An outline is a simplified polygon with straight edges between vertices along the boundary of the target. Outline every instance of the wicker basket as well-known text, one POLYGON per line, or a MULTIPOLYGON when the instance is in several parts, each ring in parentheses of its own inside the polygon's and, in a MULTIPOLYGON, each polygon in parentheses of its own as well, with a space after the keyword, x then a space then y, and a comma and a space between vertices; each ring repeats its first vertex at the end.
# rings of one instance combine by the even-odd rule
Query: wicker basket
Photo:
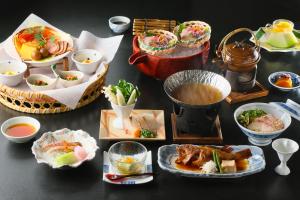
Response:
MULTIPOLYGON (((41 114, 60 113, 72 110, 65 105, 50 97, 41 93, 28 91, 23 91, 19 90, 0 84, 0 102, 6 106, 10 108, 21 112, 30 113, 41 114)), ((99 74, 98 79, 93 82, 85 91, 77 105, 76 109, 84 106, 90 103, 100 96, 102 87, 105 81, 105 77, 108 71, 109 65, 104 65, 105 67, 103 73, 99 74)))

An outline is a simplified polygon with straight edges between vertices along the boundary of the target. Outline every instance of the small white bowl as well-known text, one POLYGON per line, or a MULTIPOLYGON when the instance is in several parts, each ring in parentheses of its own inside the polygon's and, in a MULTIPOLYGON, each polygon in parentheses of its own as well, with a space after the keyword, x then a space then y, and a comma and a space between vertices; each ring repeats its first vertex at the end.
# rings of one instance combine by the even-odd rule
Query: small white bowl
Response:
POLYGON ((77 77, 77 80, 66 80, 60 77, 59 78, 59 82, 65 87, 69 87, 77 85, 81 83, 82 83, 84 76, 84 74, 82 72, 78 71, 61 71, 60 74, 60 76, 65 76, 69 74, 77 77))
POLYGON ((128 17, 122 16, 114 16, 109 19, 109 26, 112 31, 116 33, 120 33, 124 32, 129 29, 130 25, 130 19, 128 17))
POLYGON ((2 124, 1 129, 2 134, 10 141, 17 143, 24 143, 30 140, 35 137, 38 132, 40 128, 40 124, 39 121, 34 118, 30 117, 22 116, 17 117, 11 118, 7 120, 2 124), (6 130, 11 126, 17 124, 23 124, 21 123, 29 124, 33 126, 34 126, 36 131, 32 134, 28 136, 22 137, 16 137, 6 134, 6 130))
POLYGON ((58 79, 48 77, 48 76, 40 74, 31 74, 26 80, 27 85, 29 86, 31 90, 36 91, 41 91, 54 89, 56 86, 56 82, 57 84, 58 79), (39 80, 46 82, 49 85, 42 86, 38 86, 33 83, 36 81, 39 80))
POLYGON ((274 138, 278 137, 281 133, 282 133, 290 126, 291 122, 291 116, 287 113, 272 105, 265 103, 250 103, 241 106, 235 110, 234 115, 234 119, 236 123, 245 135, 248 136, 249 142, 255 145, 261 146, 265 146, 270 144, 274 138), (267 113, 272 115, 278 119, 282 120, 283 124, 284 124, 284 128, 280 130, 272 132, 264 132, 266 133, 253 131, 243 126, 238 122, 237 117, 243 112, 248 110, 252 110, 253 109, 261 109, 265 111, 267 113))
POLYGON ((0 83, 11 87, 15 86, 22 82, 24 74, 27 69, 27 65, 24 63, 20 61, 14 60, 5 60, 0 62, 0 83), (2 74, 8 71, 12 71, 18 73, 15 75, 8 75, 2 74))
POLYGON ((87 74, 94 74, 97 69, 99 65, 100 61, 102 57, 101 53, 99 51, 92 49, 83 49, 73 53, 71 57, 73 62, 75 62, 76 65, 78 69, 79 70, 84 73, 87 74), (82 61, 89 58, 92 62, 90 63, 83 63, 82 61))

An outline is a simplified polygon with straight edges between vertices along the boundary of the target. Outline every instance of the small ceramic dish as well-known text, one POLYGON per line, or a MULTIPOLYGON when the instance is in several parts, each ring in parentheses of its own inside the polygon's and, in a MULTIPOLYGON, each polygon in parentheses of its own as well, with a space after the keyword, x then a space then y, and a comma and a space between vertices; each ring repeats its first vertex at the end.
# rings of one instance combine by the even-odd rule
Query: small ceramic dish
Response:
POLYGON ((73 53, 71 57, 73 61, 76 65, 78 69, 79 70, 84 73, 87 74, 94 74, 97 69, 99 65, 100 61, 102 57, 101 53, 99 51, 92 49, 83 49, 73 53))
POLYGON ((56 65, 52 65, 51 68, 55 76, 55 77, 59 78, 59 82, 65 87, 69 87, 77 85, 81 83, 82 83, 84 77, 84 73, 83 73, 79 71, 62 71, 58 69, 56 65))
POLYGON ((54 169, 70 168, 75 168, 81 165, 83 162, 91 160, 95 157, 96 151, 98 148, 96 140, 92 137, 86 132, 81 130, 71 130, 64 128, 65 129, 58 130, 54 132, 47 132, 42 135, 39 139, 34 142, 32 147, 32 151, 38 163, 44 163, 48 165, 54 169), (72 152, 72 146, 67 146, 67 143, 77 144, 83 148, 85 152, 84 158, 72 161, 70 157, 68 158, 65 157, 65 161, 70 163, 62 165, 57 165, 57 157, 60 156, 66 152, 63 152, 61 147, 67 150, 68 154, 71 149, 72 152))
POLYGON ((129 141, 121 141, 123 142, 118 142, 112 145, 108 151, 108 155, 110 162, 114 169, 115 173, 120 174, 137 174, 144 173, 145 169, 145 162, 147 155, 147 150, 145 146, 137 142, 129 141))
POLYGON ((274 138, 278 137, 281 133, 282 133, 290 126, 291 122, 291 116, 287 113, 273 105, 265 103, 250 103, 241 106, 235 110, 234 115, 234 119, 236 123, 245 135, 248 136, 249 142, 255 145, 261 146, 265 146, 270 144, 274 138), (271 132, 259 132, 248 129, 240 124, 237 119, 239 115, 245 111, 249 110, 253 110, 254 109, 260 109, 282 121, 284 125, 283 129, 271 132))
POLYGON ((300 86, 300 76, 294 73, 285 71, 281 71, 279 72, 275 72, 269 75, 268 80, 271 85, 281 91, 286 92, 292 91, 299 88, 300 86), (283 75, 287 75, 290 76, 292 83, 292 87, 281 87, 275 84, 278 79, 283 75))
POLYGON ((27 65, 24 63, 20 61, 14 60, 5 60, 0 62, 0 83, 11 87, 15 86, 22 82, 24 74, 27 69, 27 65))
POLYGON ((130 25, 130 19, 128 17, 122 16, 114 16, 109 19, 109 26, 112 31, 116 33, 120 33, 124 32, 129 29, 130 25))
POLYGON ((40 124, 39 121, 31 117, 21 116, 17 117, 11 118, 7 120, 2 124, 1 129, 2 134, 10 141, 17 143, 23 143, 27 142, 36 136, 40 128, 40 124), (13 136, 7 134, 7 129, 12 126, 16 125, 19 124, 27 124, 34 127, 34 132, 29 135, 21 137, 13 136))
POLYGON ((31 90, 36 91, 41 91, 54 89, 58 80, 58 78, 51 78, 45 75, 39 74, 31 74, 26 80, 27 85, 29 86, 31 90))
POLYGON ((81 83, 82 83, 84 75, 82 72, 78 71, 61 71, 61 75, 59 78, 60 83, 65 87, 69 87, 77 85, 81 83), (64 78, 61 77, 68 77, 68 76, 71 77, 77 77, 77 79, 75 80, 68 80, 64 78))

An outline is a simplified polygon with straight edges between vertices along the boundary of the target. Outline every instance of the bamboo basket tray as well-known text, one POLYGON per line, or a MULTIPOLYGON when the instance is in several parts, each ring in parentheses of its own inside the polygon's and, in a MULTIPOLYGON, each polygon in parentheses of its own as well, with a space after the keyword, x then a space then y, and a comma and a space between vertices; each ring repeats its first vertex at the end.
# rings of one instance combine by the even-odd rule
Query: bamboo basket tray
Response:
MULTIPOLYGON (((50 114, 66 112, 71 110, 71 109, 54 99, 48 96, 41 93, 29 91, 23 91, 19 90, 0 84, 0 103, 14 110, 27 113, 42 114, 50 114)), ((106 75, 109 67, 109 65, 104 65, 105 67, 103 73, 99 74, 98 79, 93 82, 86 90, 82 96, 76 108, 77 109, 86 105, 94 101, 98 97, 100 96, 102 88, 104 84, 106 75)))
POLYGON ((174 20, 170 20, 152 19, 134 19, 133 26, 133 35, 137 35, 146 31, 154 29, 160 29, 172 32, 174 28, 176 25, 176 21, 174 20))

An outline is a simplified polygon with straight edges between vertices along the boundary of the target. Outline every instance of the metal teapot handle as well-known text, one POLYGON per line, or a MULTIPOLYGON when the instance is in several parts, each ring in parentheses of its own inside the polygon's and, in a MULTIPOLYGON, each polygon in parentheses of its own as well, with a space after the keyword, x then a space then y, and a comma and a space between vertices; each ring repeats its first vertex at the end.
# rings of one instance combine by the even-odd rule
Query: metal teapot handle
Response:
POLYGON ((250 33, 254 39, 255 41, 255 49, 259 52, 260 50, 259 41, 252 30, 248 28, 240 28, 236 29, 229 33, 223 38, 218 47, 216 51, 216 55, 219 57, 223 56, 221 55, 224 48, 226 48, 226 45, 229 38, 238 33, 241 32, 245 31, 250 33))

